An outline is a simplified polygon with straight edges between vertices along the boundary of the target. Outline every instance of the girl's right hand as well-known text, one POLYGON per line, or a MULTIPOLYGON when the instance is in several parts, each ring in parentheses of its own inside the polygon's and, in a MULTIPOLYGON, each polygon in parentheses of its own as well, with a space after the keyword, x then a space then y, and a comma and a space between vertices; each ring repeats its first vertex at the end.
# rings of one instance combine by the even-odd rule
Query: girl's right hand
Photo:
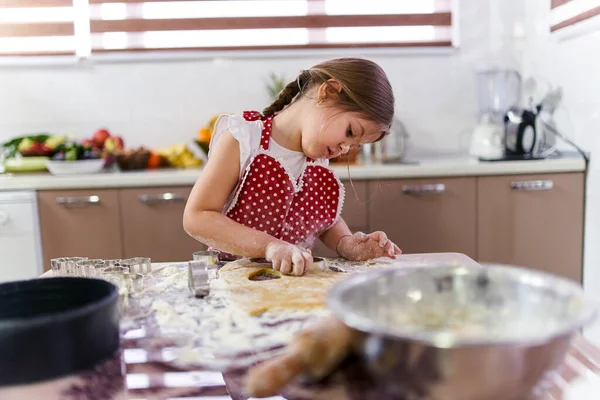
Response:
POLYGON ((267 244, 265 258, 272 263, 273 269, 279 271, 283 274, 291 274, 299 276, 304 274, 313 261, 313 258, 311 254, 297 246, 280 240, 277 240, 267 244))

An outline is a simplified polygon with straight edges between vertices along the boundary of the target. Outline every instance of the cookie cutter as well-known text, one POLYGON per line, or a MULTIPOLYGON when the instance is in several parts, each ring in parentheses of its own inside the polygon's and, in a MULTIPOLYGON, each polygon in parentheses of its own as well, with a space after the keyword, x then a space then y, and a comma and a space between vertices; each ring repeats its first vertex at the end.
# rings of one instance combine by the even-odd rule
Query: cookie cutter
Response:
POLYGON ((88 259, 86 257, 63 257, 59 258, 51 259, 51 268, 54 274, 59 275, 75 276, 79 276, 79 270, 77 266, 77 262, 88 259))
POLYGON ((101 272, 101 269, 105 267, 105 261, 102 259, 87 259, 76 262, 78 268, 80 276, 90 278, 94 278, 99 276, 101 272))
POLYGON ((138 293, 142 291, 144 287, 143 280, 144 276, 141 274, 128 272, 121 275, 122 283, 121 287, 125 288, 127 294, 133 294, 138 293))
POLYGON ((188 262, 188 287, 190 291, 195 297, 202 298, 208 296, 210 293, 210 284, 209 273, 207 269, 207 264, 203 261, 194 260, 188 262))
POLYGON ((152 271, 152 263, 150 258, 142 257, 135 257, 131 258, 120 260, 119 265, 128 267, 130 272, 145 275, 152 271))
POLYGON ((198 251, 193 253, 193 258, 191 258, 195 261, 203 261, 208 265, 215 264, 215 265, 219 264, 219 252, 217 251, 212 251, 208 250, 210 251, 198 251))

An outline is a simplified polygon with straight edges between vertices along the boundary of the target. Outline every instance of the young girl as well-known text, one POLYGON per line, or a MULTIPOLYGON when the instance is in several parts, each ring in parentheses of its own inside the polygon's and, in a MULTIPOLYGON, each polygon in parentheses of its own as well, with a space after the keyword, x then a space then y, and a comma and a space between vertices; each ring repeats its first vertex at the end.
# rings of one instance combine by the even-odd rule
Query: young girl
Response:
POLYGON ((353 234, 340 216, 344 199, 344 186, 328 167, 328 160, 345 153, 363 143, 372 143, 384 137, 390 129, 394 112, 394 98, 391 86, 383 70, 374 62, 357 58, 342 58, 324 62, 302 72, 280 92, 277 99, 260 113, 255 111, 244 112, 243 116, 223 115, 218 118, 211 141, 208 161, 194 187, 186 205, 183 223, 187 233, 201 242, 220 251, 222 259, 231 259, 235 256, 265 258, 273 263, 273 268, 285 274, 301 275, 313 261, 309 250, 318 238, 342 257, 351 260, 364 260, 385 256, 393 258, 401 251, 383 232, 353 234))

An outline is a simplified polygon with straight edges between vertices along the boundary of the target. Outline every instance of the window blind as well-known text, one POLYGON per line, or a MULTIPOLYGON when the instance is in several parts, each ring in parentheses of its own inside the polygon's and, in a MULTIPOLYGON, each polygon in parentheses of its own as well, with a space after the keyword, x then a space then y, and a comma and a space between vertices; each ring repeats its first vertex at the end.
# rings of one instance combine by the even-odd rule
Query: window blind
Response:
POLYGON ((0 55, 53 54, 75 54, 86 57, 91 53, 173 50, 251 50, 329 48, 404 47, 411 46, 446 47, 452 45, 452 23, 451 0, 179 0, 0 0, 0 55))
POLYGON ((210 0, 182 1, 90 0, 90 23, 92 52, 189 49, 204 50, 231 50, 372 47, 419 46, 450 46, 452 16, 449 10, 449 1, 431 0, 372 0, 368 1, 328 0, 210 0))
POLYGON ((71 0, 0 0, 0 56, 37 55, 54 55, 75 54, 76 43, 75 37, 73 5, 71 0))
POLYGON ((551 32, 557 31, 595 17, 600 18, 600 0, 551 0, 551 32))

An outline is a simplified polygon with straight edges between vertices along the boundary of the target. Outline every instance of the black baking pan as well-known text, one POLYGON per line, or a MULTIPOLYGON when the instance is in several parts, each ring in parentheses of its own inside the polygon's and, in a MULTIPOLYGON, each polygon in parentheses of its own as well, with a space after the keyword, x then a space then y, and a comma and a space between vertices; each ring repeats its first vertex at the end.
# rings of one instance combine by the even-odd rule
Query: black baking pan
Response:
POLYGON ((118 291, 114 285, 104 280, 67 277, 11 282, 0 284, 0 386, 5 386, 39 382, 66 376, 90 369, 99 363, 115 355, 119 348, 119 326, 118 291))

